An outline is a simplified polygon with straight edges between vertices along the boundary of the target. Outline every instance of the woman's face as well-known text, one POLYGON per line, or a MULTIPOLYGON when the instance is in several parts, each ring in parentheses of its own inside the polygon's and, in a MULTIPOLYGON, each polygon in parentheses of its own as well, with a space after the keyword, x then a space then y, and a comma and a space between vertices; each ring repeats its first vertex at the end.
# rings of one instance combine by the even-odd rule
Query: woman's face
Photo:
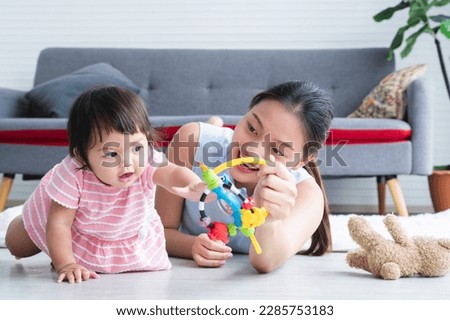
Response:
MULTIPOLYGON (((270 155, 274 156, 276 161, 282 163, 289 168, 297 168, 305 164, 302 160, 303 152, 303 147, 306 142, 305 138, 304 131, 297 116, 286 109, 280 102, 273 100, 263 100, 249 111, 237 125, 234 131, 233 138, 233 143, 231 153, 233 159, 237 158, 250 156, 262 158, 268 160, 270 155)), ((243 183, 254 183, 258 181, 257 173, 259 169, 258 166, 244 164, 230 168, 230 173, 236 181, 243 183)))
POLYGON ((99 180, 108 185, 121 188, 125 188, 131 186, 142 174, 148 163, 148 155, 149 149, 147 136, 140 132, 133 134, 126 134, 114 131, 109 133, 103 132, 101 141, 97 140, 95 145, 87 153, 88 163, 89 167, 99 180))

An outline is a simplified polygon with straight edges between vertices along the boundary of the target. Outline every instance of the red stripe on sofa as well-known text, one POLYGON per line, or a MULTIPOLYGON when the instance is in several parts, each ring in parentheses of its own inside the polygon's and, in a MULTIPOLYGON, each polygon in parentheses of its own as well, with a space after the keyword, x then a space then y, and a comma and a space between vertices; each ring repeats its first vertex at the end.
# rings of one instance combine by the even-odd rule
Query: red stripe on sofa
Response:
POLYGON ((68 142, 67 131, 64 129, 34 129, 32 130, 6 130, 0 131, 0 143, 5 144, 33 145, 48 146, 67 146, 68 142))
MULTIPOLYGON (((392 143, 396 142, 407 141, 411 136, 411 130, 395 129, 331 129, 329 136, 326 142, 327 145, 348 144, 392 143)), ((48 146, 68 146, 68 141, 67 132, 63 129, 43 129, 41 130, 6 130, 0 131, 0 143, 5 144, 33 145, 48 146)), ((166 147, 180 126, 171 126, 157 129, 160 132, 162 141, 158 145, 166 147)), ((226 127, 234 128, 233 124, 226 127)))
POLYGON ((348 144, 359 144, 382 143, 390 143, 406 141, 410 139, 411 135, 411 129, 342 129, 331 129, 328 137, 326 143, 327 145, 348 144))

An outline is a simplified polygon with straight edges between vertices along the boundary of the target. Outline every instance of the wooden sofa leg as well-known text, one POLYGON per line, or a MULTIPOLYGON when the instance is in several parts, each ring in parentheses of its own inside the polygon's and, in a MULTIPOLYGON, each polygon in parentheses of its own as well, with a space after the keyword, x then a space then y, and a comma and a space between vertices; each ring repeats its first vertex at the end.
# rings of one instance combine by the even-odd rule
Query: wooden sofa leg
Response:
POLYGON ((399 216, 408 216, 408 212, 404 198, 401 188, 400 184, 396 176, 392 176, 387 178, 387 184, 391 193, 392 196, 399 216))
POLYGON ((15 174, 9 174, 5 173, 3 176, 2 182, 0 186, 0 212, 2 212, 5 208, 9 195, 13 182, 15 174))
POLYGON ((386 177, 382 176, 377 176, 377 184, 378 202, 379 214, 382 215, 384 215, 386 211, 385 208, 385 203, 386 199, 385 197, 386 181, 386 177))

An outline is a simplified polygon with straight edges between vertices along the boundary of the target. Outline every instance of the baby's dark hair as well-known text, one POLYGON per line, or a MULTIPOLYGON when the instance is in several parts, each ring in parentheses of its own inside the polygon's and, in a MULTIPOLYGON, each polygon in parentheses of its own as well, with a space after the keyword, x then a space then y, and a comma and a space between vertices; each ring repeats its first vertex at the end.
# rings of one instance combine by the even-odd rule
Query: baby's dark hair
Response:
POLYGON ((149 120, 147 110, 144 102, 138 95, 131 91, 117 86, 109 85, 103 86, 95 86, 82 93, 75 101, 72 106, 69 116, 67 129, 69 141, 69 152, 72 157, 76 157, 83 162, 85 167, 88 163, 87 154, 88 150, 94 146, 97 141, 102 141, 102 133, 109 133, 113 131, 124 133, 134 134, 140 131, 146 135, 149 143, 160 140, 158 134, 152 127, 149 120))
POLYGON ((312 83, 305 81, 290 81, 275 86, 256 95, 252 100, 250 104, 250 109, 264 100, 272 100, 280 102, 284 107, 298 117, 300 123, 305 135, 306 142, 303 148, 303 155, 302 159, 307 162, 305 168, 315 179, 322 190, 324 197, 324 212, 322 220, 318 228, 312 236, 310 247, 301 254, 321 255, 330 250, 332 243, 329 221, 329 208, 324 186, 318 167, 315 161, 308 161, 311 155, 315 157, 323 146, 328 135, 333 117, 331 101, 324 92, 312 83))

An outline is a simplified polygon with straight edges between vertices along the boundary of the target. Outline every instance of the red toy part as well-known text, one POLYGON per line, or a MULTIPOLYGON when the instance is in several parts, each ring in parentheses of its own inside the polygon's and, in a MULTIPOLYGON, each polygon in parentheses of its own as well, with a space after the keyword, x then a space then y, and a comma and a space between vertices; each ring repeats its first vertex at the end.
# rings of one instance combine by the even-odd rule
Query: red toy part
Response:
POLYGON ((247 210, 251 210, 252 209, 254 205, 254 201, 253 200, 251 197, 247 197, 248 201, 243 203, 242 204, 242 208, 247 210))
POLYGON ((212 222, 210 227, 208 227, 210 231, 209 230, 208 237, 212 240, 217 240, 221 241, 225 244, 229 243, 228 234, 228 226, 225 224, 221 222, 214 222, 213 224, 212 222))

